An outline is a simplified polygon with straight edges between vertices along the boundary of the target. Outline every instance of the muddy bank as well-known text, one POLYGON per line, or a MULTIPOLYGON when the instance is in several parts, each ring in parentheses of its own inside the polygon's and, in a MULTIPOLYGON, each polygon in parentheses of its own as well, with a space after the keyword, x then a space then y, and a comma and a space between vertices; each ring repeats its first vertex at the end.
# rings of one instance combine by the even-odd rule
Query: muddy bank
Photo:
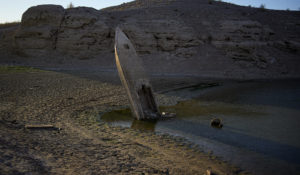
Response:
MULTIPOLYGON (((0 167, 1 174, 127 174, 204 174, 209 167, 217 174, 244 174, 245 172, 225 162, 221 161, 213 155, 204 153, 192 145, 184 143, 182 139, 164 135, 156 135, 152 133, 127 128, 113 127, 96 121, 97 114, 111 110, 127 107, 128 102, 123 89, 118 83, 109 83, 106 78, 96 80, 57 72, 32 70, 28 71, 20 71, 3 69, 0 73, 0 114, 1 118, 0 123, 0 158, 1 162, 0 167), (24 129, 24 124, 51 124, 62 130, 48 130, 40 129, 36 130, 24 129)), ((180 97, 158 94, 159 104, 171 104, 177 101, 180 97)), ((163 90, 169 83, 157 89, 163 90)))

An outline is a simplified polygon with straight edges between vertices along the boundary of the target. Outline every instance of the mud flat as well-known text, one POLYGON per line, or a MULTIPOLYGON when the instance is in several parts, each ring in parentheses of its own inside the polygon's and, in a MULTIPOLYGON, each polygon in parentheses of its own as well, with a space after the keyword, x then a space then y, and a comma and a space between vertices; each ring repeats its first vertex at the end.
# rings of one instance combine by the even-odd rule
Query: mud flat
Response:
MULTIPOLYGON (((181 138, 168 135, 158 135, 154 133, 127 128, 115 127, 96 121, 98 114, 127 107, 128 103, 124 90, 117 80, 109 82, 110 78, 104 73, 96 78, 85 75, 81 76, 65 73, 15 67, 1 67, 0 76, 0 129, 0 161, 0 174, 133 174, 204 174, 208 168, 217 174, 246 174, 246 172, 223 161, 212 154, 205 153, 194 145, 186 142, 181 138), (24 125, 53 125, 57 129, 25 129, 24 125)), ((161 105, 175 104, 181 97, 170 95, 157 94, 158 101, 161 105)), ((158 82, 157 91, 180 85, 170 81, 170 83, 164 81, 163 85, 158 82)))

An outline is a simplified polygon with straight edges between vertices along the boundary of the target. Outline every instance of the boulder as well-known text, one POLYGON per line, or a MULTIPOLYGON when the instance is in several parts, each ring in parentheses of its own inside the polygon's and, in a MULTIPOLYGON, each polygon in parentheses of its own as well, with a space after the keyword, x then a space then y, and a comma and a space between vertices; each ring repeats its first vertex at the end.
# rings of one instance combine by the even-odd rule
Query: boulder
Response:
POLYGON ((65 11, 63 7, 58 5, 37 5, 39 6, 34 6, 25 11, 22 17, 22 28, 29 27, 33 27, 35 28, 41 26, 52 26, 58 28, 64 16, 65 11))
POLYGON ((57 33, 64 16, 65 11, 63 7, 56 5, 41 5, 35 6, 30 8, 23 14, 20 28, 17 31, 15 37, 15 43, 17 48, 28 50, 48 50, 53 48, 55 44, 57 37, 57 33))

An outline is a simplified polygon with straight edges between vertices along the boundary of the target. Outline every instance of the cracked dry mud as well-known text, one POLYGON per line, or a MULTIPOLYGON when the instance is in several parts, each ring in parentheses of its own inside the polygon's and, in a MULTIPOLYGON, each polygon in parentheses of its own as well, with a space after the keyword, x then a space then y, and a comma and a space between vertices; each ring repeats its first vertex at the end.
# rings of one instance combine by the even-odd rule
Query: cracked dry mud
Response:
MULTIPOLYGON (((239 169, 220 160, 211 154, 204 153, 197 148, 185 143, 179 138, 126 128, 114 127, 96 121, 97 114, 127 106, 128 102, 124 89, 118 85, 100 80, 93 80, 63 73, 40 71, 31 71, 29 72, 8 72, 0 73, 0 174, 205 174, 207 169, 212 169, 215 174, 241 174, 246 173, 239 169), (62 130, 45 130, 41 129, 35 130, 24 129, 24 124, 52 124, 62 130)), ((169 103, 176 98, 158 95, 160 100, 169 103)))

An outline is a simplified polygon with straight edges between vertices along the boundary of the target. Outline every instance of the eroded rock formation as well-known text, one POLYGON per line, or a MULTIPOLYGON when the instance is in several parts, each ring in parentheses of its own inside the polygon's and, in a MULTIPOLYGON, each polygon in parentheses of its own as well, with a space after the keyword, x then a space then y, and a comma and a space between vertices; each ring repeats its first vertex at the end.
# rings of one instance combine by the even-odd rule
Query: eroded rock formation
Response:
MULTIPOLYGON (((300 16, 299 12, 278 11, 266 10, 237 6, 226 3, 202 0, 170 0, 166 1, 152 0, 137 0, 123 5, 101 10, 84 7, 66 9, 56 5, 42 5, 29 8, 23 15, 20 27, 12 33, 10 38, 4 41, 12 40, 10 46, 30 57, 48 56, 54 54, 65 58, 78 59, 113 59, 113 40, 115 27, 120 26, 133 43, 139 55, 144 59, 149 70, 173 73, 211 75, 219 77, 248 78, 263 78, 287 76, 292 77, 299 76, 300 27, 299 22, 300 16), (111 56, 102 56, 106 54, 111 56)), ((112 66, 110 61, 106 66, 112 66)), ((2 48, 4 46, 2 38, 2 48)))
POLYGON ((34 54, 37 52, 48 50, 52 50, 55 46, 55 42, 58 34, 58 30, 60 27, 62 19, 63 21, 65 11, 63 7, 55 5, 43 5, 29 8, 22 16, 22 22, 20 27, 17 31, 15 35, 15 43, 16 48, 18 48, 34 54))

